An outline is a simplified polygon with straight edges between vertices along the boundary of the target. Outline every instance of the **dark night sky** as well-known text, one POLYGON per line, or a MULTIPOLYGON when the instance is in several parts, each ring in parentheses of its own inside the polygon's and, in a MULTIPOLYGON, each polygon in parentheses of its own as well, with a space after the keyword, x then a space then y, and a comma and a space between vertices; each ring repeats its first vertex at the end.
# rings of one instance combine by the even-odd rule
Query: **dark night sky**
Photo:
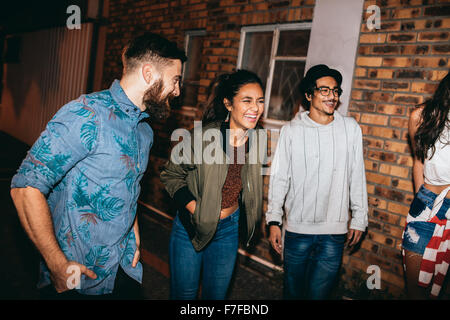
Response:
POLYGON ((9 34, 29 31, 57 26, 65 25, 67 19, 70 15, 66 13, 67 7, 73 4, 78 5, 81 9, 81 13, 85 12, 87 0, 69 0, 47 1, 37 1, 39 0, 30 1, 8 0, 10 1, 1 1, 0 8, 0 25, 2 28, 4 33, 9 34))

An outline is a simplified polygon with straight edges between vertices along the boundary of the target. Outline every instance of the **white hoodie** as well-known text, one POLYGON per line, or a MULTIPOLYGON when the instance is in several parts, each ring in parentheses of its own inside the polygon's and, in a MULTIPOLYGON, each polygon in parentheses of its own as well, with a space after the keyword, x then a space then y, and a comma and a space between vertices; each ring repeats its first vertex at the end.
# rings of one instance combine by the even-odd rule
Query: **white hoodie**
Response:
POLYGON ((348 232, 349 206, 352 214, 349 228, 364 231, 368 224, 368 206, 363 153, 362 133, 360 127, 352 117, 345 117, 335 112, 333 121, 326 125, 318 124, 308 117, 309 112, 298 112, 293 120, 282 127, 279 139, 272 164, 268 198, 268 210, 265 215, 267 223, 274 221, 282 223, 283 217, 283 204, 286 214, 284 225, 288 231, 297 233, 310 234, 342 234, 348 232))

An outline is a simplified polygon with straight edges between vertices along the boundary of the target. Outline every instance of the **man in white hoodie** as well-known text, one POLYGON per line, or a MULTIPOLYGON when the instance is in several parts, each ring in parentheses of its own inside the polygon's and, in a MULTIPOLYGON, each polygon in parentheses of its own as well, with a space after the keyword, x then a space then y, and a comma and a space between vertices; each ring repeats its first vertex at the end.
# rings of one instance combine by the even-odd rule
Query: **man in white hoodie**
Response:
POLYGON ((284 294, 286 299, 328 299, 340 267, 345 242, 352 246, 359 242, 368 224, 368 208, 361 128, 353 118, 344 116, 335 111, 339 103, 342 79, 341 73, 322 64, 309 69, 300 86, 305 99, 303 105, 308 111, 298 112, 292 121, 282 127, 271 170, 266 219, 270 231, 269 240, 273 248, 281 255, 282 249, 282 234, 281 229, 285 229, 284 244, 284 294))

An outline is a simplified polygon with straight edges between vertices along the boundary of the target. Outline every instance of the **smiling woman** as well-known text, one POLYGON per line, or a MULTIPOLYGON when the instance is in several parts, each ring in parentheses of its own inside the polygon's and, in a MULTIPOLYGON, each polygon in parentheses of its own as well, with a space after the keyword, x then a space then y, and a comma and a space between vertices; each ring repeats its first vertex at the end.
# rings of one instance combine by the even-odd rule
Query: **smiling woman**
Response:
MULTIPOLYGON (((256 74, 245 70, 240 70, 219 76, 212 86, 200 134, 212 129, 217 131, 221 142, 216 152, 227 157, 227 163, 187 163, 177 164, 170 160, 162 171, 161 179, 168 192, 179 206, 172 230, 170 245, 171 299, 196 299, 200 281, 202 281, 202 299, 224 299, 233 273, 238 248, 239 226, 244 226, 244 239, 247 244, 254 234, 255 226, 260 219, 262 208, 263 182, 261 172, 262 164, 249 161, 250 155, 256 150, 266 149, 266 137, 263 130, 255 135, 257 139, 250 139, 249 131, 256 128, 258 121, 264 110, 264 94, 261 81, 256 74)), ((200 137, 203 149, 216 141, 209 143, 200 137)), ((192 130, 193 137, 189 141, 197 140, 196 130, 192 130)))
POLYGON ((251 98, 261 107, 262 102, 262 109, 264 105, 263 83, 255 73, 242 69, 233 73, 220 75, 209 89, 211 93, 206 103, 205 112, 203 118, 204 123, 222 120, 223 121, 228 117, 233 106, 237 107, 238 101, 244 103, 250 103, 251 98), (248 90, 241 90, 248 84, 252 84, 251 88, 257 90, 256 94, 248 92, 248 90))
POLYGON ((226 98, 224 98, 224 104, 230 115, 229 120, 231 130, 239 129, 246 130, 254 128, 264 109, 264 98, 263 91, 260 85, 256 83, 250 83, 242 86, 238 93, 231 102, 226 98))

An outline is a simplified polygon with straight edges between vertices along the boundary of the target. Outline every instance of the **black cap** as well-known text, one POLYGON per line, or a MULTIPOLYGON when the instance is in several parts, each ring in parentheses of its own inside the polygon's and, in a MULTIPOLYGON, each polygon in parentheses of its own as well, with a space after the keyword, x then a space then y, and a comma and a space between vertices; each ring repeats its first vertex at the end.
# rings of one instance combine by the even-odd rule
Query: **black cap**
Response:
POLYGON ((300 91, 305 92, 309 88, 315 85, 317 79, 328 76, 334 77, 340 88, 342 81, 342 76, 340 72, 334 69, 330 69, 327 65, 320 64, 312 67, 308 70, 305 76, 302 80, 300 84, 300 91))

